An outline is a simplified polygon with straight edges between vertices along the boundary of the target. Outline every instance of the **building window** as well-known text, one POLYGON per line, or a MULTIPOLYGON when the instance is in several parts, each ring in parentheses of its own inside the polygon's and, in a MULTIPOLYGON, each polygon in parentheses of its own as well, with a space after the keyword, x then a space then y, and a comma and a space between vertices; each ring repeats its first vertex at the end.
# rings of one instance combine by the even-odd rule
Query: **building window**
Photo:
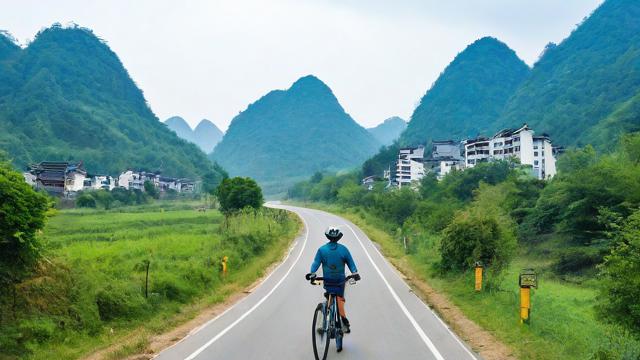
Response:
POLYGON ((535 160, 534 163, 535 166, 539 165, 539 161, 537 160, 535 160))
POLYGON ((538 149, 538 147, 539 146, 535 145, 533 147, 534 150, 538 149))
POLYGON ((536 150, 534 153, 535 158, 536 157, 540 155, 539 154, 536 150))

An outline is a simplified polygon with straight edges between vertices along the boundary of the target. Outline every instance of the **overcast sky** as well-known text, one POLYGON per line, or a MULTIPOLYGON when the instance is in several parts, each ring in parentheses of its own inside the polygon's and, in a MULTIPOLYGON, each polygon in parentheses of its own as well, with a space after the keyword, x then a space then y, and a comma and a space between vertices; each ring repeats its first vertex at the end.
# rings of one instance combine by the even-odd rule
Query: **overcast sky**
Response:
POLYGON ((287 89, 298 77, 313 73, 330 86, 346 111, 365 127, 373 126, 394 114, 408 119, 419 100, 451 60, 470 43, 483 36, 495 36, 509 45, 529 66, 534 63, 546 43, 562 40, 603 1, 599 0, 405 0, 231 0, 227 1, 93 0, 0 0, 0 28, 9 31, 24 44, 42 28, 57 22, 64 24, 71 21, 92 29, 117 53, 132 77, 142 89, 153 111, 163 120, 173 115, 181 115, 194 127, 202 118, 210 119, 224 130, 235 115, 272 89, 287 89))

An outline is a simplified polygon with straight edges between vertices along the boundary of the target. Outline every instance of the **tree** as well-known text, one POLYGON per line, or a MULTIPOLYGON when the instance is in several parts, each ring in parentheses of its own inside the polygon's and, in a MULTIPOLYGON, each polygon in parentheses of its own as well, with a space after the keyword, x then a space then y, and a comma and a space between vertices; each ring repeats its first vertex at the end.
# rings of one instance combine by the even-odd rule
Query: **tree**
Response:
POLYGON ((45 216, 50 204, 48 197, 33 190, 24 180, 22 175, 11 167, 8 162, 0 162, 0 287, 17 282, 31 270, 41 256, 42 244, 38 239, 37 232, 45 226, 45 216))
POLYGON ((509 184, 502 184, 498 186, 489 186, 482 183, 470 208, 457 213, 452 221, 444 230, 441 245, 442 266, 443 270, 463 271, 472 267, 476 261, 480 261, 485 267, 490 267, 493 273, 498 273, 508 265, 513 256, 517 244, 515 235, 513 230, 515 226, 503 208, 510 191, 509 184))
POLYGON ((224 179, 226 179, 229 177, 227 172, 218 164, 215 162, 213 166, 215 171, 210 171, 204 174, 202 178, 202 189, 204 193, 214 194, 216 189, 224 179))
POLYGON ((247 207, 257 209, 261 207, 264 201, 261 188, 259 186, 252 178, 235 177, 233 178, 228 178, 223 180, 216 190, 216 194, 220 203, 221 211, 227 214, 247 207))
POLYGON ((152 182, 147 180, 147 181, 144 182, 144 189, 147 194, 151 197, 155 199, 158 199, 160 195, 158 190, 152 182))
POLYGON ((616 238, 616 244, 610 255, 605 257, 605 261, 600 267, 600 274, 603 280, 600 292, 598 310, 603 317, 622 324, 632 330, 640 332, 640 295, 640 210, 636 210, 628 219, 616 238))

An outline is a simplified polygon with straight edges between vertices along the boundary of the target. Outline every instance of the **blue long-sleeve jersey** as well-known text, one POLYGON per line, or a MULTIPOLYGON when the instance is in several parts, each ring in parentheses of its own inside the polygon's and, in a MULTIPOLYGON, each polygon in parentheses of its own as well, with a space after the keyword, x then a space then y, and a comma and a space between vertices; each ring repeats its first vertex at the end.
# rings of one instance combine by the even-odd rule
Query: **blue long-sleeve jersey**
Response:
POLYGON ((315 273, 322 263, 323 277, 327 279, 333 279, 337 281, 343 281, 345 278, 345 264, 347 265, 352 274, 353 273, 357 272, 357 267, 347 247, 341 244, 329 242, 319 248, 316 254, 310 270, 311 273, 315 273))

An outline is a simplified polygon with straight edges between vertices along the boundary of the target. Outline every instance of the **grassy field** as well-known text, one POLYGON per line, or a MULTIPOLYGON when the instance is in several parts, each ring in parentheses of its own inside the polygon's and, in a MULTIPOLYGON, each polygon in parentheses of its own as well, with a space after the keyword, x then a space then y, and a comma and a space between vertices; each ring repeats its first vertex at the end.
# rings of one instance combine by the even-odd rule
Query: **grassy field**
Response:
POLYGON ((443 275, 434 267, 439 260, 437 237, 425 239, 420 247, 406 254, 402 242, 379 225, 385 223, 361 210, 346 210, 339 206, 313 204, 313 206, 342 215, 361 227, 372 240, 380 244, 383 252, 398 268, 408 270, 439 292, 446 295, 469 318, 492 333, 511 348, 520 359, 638 359, 640 355, 640 345, 619 329, 599 321, 596 317, 593 306, 597 291, 595 280, 585 282, 580 285, 562 281, 549 272, 541 271, 539 275, 539 287, 533 291, 532 300, 531 321, 529 325, 521 325, 519 321, 519 298, 518 275, 522 268, 544 269, 547 264, 545 258, 522 253, 510 266, 504 275, 495 281, 494 290, 475 293, 474 288, 474 278, 472 272, 458 275, 443 275))
POLYGON ((11 315, 5 313, 0 343, 0 358, 73 359, 122 340, 127 345, 109 354, 113 359, 144 350, 150 336, 167 330, 193 317, 204 307, 222 301, 231 294, 243 289, 261 276, 269 265, 279 259, 301 226, 297 219, 283 211, 267 209, 257 212, 248 212, 227 219, 216 210, 198 211, 201 203, 161 201, 151 205, 110 210, 63 210, 50 219, 43 235, 48 247, 47 258, 36 275, 19 286, 16 319, 6 324, 11 315), (220 259, 228 255, 228 276, 221 275, 220 259), (147 261, 149 265, 148 297, 144 295, 147 261))

